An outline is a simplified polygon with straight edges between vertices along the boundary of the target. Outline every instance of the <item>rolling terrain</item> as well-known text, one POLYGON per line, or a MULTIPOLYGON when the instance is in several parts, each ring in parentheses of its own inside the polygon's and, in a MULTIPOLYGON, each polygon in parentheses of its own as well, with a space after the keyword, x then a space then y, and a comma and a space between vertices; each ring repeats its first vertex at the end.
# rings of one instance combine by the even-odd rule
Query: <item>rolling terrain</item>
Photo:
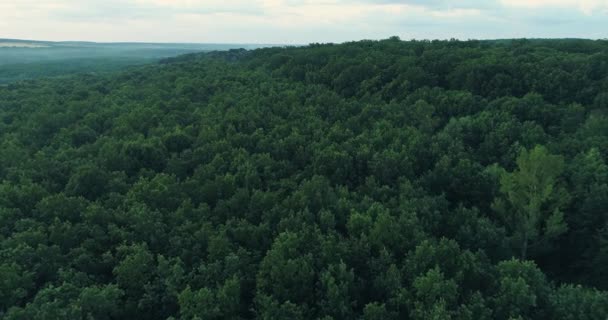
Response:
POLYGON ((0 84, 43 77, 61 76, 78 73, 95 73, 121 70, 127 67, 156 62, 161 59, 196 52, 204 52, 242 48, 251 49, 265 46, 263 45, 231 44, 171 44, 149 43, 105 43, 83 42, 58 42, 0 39, 0 84))
POLYGON ((384 40, 285 48, 238 49, 181 55, 119 72, 75 75, 13 83, 0 90, 0 319, 30 319, 410 319, 501 320, 524 319, 606 319, 608 311, 608 45, 606 41, 573 40, 445 41, 403 41, 395 37, 384 40))

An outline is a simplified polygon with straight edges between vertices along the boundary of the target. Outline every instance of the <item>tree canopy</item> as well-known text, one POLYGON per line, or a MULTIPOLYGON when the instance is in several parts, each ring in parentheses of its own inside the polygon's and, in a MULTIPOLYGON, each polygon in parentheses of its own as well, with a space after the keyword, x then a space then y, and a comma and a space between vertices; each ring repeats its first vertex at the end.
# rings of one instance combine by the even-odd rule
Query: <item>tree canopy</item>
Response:
POLYGON ((73 76, 0 85, 0 319, 590 319, 605 320, 608 315, 608 111, 608 42, 580 40, 402 41, 394 37, 386 40, 191 54, 115 74, 73 76))

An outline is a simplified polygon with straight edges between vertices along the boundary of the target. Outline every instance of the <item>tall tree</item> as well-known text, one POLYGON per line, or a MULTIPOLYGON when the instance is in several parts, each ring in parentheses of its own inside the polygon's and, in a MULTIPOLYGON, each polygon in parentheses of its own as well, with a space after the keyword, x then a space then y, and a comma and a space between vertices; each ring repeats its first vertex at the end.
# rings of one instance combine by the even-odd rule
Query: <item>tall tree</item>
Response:
POLYGON ((550 154, 544 146, 537 146, 529 151, 523 148, 517 159, 517 168, 512 172, 503 172, 500 181, 500 190, 502 197, 497 199, 494 206, 503 216, 512 230, 514 239, 520 243, 520 251, 521 259, 527 259, 529 246, 541 244, 558 236, 567 230, 567 226, 563 218, 563 212, 560 210, 569 199, 566 190, 559 186, 558 179, 564 168, 564 161, 562 156, 550 154))

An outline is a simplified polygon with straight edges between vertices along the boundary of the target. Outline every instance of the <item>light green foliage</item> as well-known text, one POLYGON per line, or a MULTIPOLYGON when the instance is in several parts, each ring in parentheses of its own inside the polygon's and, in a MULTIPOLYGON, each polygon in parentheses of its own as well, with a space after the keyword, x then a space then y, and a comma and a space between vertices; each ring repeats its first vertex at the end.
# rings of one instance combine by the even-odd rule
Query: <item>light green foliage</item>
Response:
POLYGON ((569 200, 569 196, 565 190, 558 185, 558 179, 564 169, 564 162, 563 157, 549 154, 546 148, 541 146, 536 146, 530 151, 523 149, 517 159, 517 169, 510 173, 503 174, 500 181, 501 186, 500 190, 505 200, 499 199, 495 205, 498 210, 504 215, 520 244, 522 259, 527 259, 528 246, 535 245, 538 241, 554 239, 568 230, 561 209, 569 200))
POLYGON ((235 277, 227 279, 223 285, 216 289, 204 288, 194 291, 188 286, 184 291, 179 294, 179 302, 181 319, 239 319, 241 290, 238 278, 235 277))
POLYGON ((512 318, 533 319, 538 318, 542 313, 544 307, 547 302, 550 289, 544 276, 534 263, 529 261, 509 260, 498 264, 497 269, 499 276, 498 292, 493 300, 495 310, 494 314, 497 319, 508 319, 512 318))
POLYGON ((416 278, 413 283, 416 299, 414 303, 414 309, 412 312, 412 318, 417 319, 451 319, 451 313, 448 309, 448 306, 453 306, 458 298, 458 288, 456 283, 452 280, 445 279, 444 275, 439 268, 432 268, 427 273, 416 278))

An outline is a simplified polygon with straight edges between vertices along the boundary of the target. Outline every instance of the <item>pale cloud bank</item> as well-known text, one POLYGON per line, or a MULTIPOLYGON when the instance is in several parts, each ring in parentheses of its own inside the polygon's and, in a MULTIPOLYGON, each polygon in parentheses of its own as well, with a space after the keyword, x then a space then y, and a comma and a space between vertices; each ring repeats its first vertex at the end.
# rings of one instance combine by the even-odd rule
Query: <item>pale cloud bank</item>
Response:
POLYGON ((525 8, 559 8, 577 10, 587 15, 591 15, 598 12, 606 12, 608 9, 608 0, 501 0, 501 5, 525 8))
POLYGON ((19 38, 53 40, 130 41, 165 42, 221 42, 298 44, 312 42, 338 42, 361 39, 378 39, 396 35, 406 39, 462 38, 563 37, 608 38, 608 0, 431 0, 0 0, 0 38, 19 38))

